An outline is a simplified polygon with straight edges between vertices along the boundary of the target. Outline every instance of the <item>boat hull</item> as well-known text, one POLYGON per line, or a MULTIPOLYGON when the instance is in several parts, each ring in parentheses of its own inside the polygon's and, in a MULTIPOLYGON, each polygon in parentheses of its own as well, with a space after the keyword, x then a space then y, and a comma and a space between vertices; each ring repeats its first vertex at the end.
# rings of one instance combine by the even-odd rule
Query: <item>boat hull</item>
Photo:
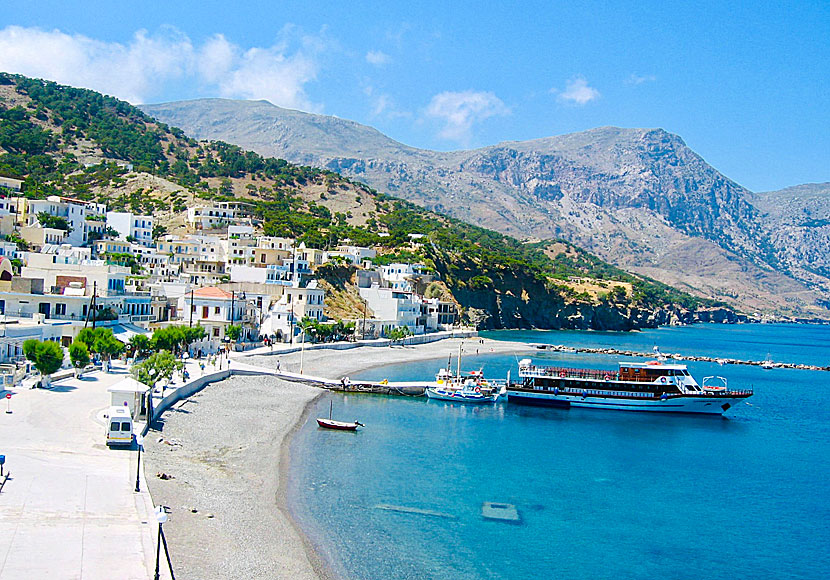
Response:
POLYGON ((499 395, 486 395, 447 391, 440 389, 427 388, 426 391, 426 396, 431 399, 438 400, 477 404, 490 403, 495 402, 499 395))
POLYGON ((345 422, 336 421, 328 419, 317 418, 317 422, 319 427, 328 429, 350 431, 356 431, 359 423, 353 422, 349 423, 345 422))
POLYGON ((507 398, 510 403, 549 407, 568 408, 572 407, 627 411, 700 414, 713 415, 722 415, 745 397, 711 396, 692 396, 670 397, 665 400, 658 398, 653 399, 633 398, 613 398, 585 396, 570 394, 557 394, 541 392, 525 392, 508 390, 507 398))

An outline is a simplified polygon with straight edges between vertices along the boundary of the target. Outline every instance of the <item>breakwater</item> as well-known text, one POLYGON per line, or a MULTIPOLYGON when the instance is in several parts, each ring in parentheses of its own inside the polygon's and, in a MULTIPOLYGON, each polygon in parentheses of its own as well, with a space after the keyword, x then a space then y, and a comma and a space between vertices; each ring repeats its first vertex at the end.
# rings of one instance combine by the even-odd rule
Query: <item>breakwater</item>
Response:
MULTIPOLYGON (((747 360, 732 358, 722 358, 706 356, 692 356, 679 354, 659 353, 660 356, 670 360, 711 362, 724 365, 729 364, 755 366, 763 366, 767 364, 770 369, 780 368, 819 371, 830 371, 830 365, 824 366, 778 362, 747 360)), ((653 358, 657 355, 653 352, 642 352, 638 351, 603 347, 604 348, 590 347, 572 347, 561 345, 535 344, 534 347, 539 350, 547 350, 566 353, 578 353, 611 355, 648 358, 653 358)))

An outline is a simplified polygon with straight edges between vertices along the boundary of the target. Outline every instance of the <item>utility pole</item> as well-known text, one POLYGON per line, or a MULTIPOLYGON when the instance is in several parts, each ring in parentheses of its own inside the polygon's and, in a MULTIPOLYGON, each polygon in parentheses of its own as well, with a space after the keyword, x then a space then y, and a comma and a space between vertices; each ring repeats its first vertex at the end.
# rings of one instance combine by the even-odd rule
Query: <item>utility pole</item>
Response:
POLYGON ((93 312, 95 305, 96 294, 97 288, 97 282, 93 282, 93 294, 91 298, 87 314, 85 321, 84 328, 87 327, 91 316, 94 330, 95 326, 95 317, 93 316, 93 312))
POLYGON ((362 340, 365 340, 366 324, 367 306, 367 302, 364 298, 363 303, 363 315, 362 334, 361 336, 362 340))
POLYGON ((194 302, 194 292, 193 288, 191 288, 190 295, 191 300, 190 301, 190 312, 189 327, 192 327, 193 320, 194 302))

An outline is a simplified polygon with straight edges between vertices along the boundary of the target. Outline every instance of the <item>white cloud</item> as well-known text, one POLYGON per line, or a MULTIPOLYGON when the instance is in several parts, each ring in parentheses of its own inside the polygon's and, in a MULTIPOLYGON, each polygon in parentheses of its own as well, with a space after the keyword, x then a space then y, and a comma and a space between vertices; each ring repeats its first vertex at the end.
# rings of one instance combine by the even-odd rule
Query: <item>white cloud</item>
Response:
MULTIPOLYGON (((599 91, 589 86, 585 77, 578 76, 567 81, 565 90, 559 93, 559 100, 578 105, 584 105, 591 101, 598 99, 600 95, 599 91)), ((559 92, 555 89, 552 89, 552 92, 559 92)))
POLYGON ((192 60, 193 48, 189 40, 172 29, 165 29, 153 36, 142 30, 136 32, 128 45, 102 42, 82 35, 69 35, 56 30, 50 31, 9 25, 0 31, 0 70, 17 73, 97 90, 137 103, 147 94, 151 93, 154 85, 169 79, 179 77, 186 73, 192 60))
POLYGON ((128 43, 104 42, 81 35, 69 35, 58 30, 46 31, 36 28, 9 26, 0 31, 0 70, 53 80, 65 84, 93 89, 136 103, 146 102, 155 95, 161 95, 169 83, 194 81, 226 97, 266 99, 280 106, 317 111, 320 107, 310 101, 305 91, 306 84, 316 79, 318 69, 317 58, 322 44, 314 37, 300 37, 290 27, 282 30, 273 46, 244 49, 228 40, 222 35, 216 35, 197 48, 187 36, 173 28, 166 27, 152 34, 144 30, 137 31, 128 43))
POLYGON ((656 75, 639 75, 633 72, 625 81, 626 84, 637 85, 644 84, 642 83, 656 81, 656 75))
POLYGON ((382 66, 388 64, 391 60, 390 56, 385 53, 381 51, 372 50, 366 53, 365 58, 367 62, 373 65, 378 66, 382 66))
POLYGON ((432 98, 426 110, 426 116, 441 119, 445 125, 438 135, 442 138, 463 143, 469 141, 471 130, 473 125, 490 117, 507 115, 511 110, 497 97, 491 92, 462 91, 464 92, 443 92, 436 95, 432 98))

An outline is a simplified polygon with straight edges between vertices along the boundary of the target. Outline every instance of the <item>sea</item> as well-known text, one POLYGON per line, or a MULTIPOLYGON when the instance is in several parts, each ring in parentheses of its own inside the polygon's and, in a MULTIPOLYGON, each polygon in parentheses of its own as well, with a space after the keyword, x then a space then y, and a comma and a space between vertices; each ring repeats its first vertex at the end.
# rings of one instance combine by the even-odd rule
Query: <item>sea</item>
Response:
MULTIPOLYGON (((722 417, 526 407, 504 402, 483 406, 392 396, 335 394, 322 397, 292 440, 287 500, 293 516, 335 575, 353 579, 730 579, 825 579, 830 577, 830 372, 687 362, 694 377, 723 376, 733 388, 753 387, 755 395, 722 417), (332 403, 336 419, 361 421, 366 427, 354 434, 318 429, 315 416, 327 416, 332 403), (515 506, 519 521, 488 520, 481 516, 485 501, 515 506)), ((656 345, 662 353, 830 365, 830 325, 714 325, 708 324, 624 333, 561 331, 504 331, 483 333, 488 339, 651 351, 656 345)), ((518 371, 516 356, 492 355, 473 340, 465 344, 461 370, 483 370, 486 377, 501 378, 518 371)), ((447 347, 442 359, 370 369, 357 379, 428 380, 458 352, 447 347)), ((541 351, 532 353, 534 363, 613 370, 624 357, 541 351)))

